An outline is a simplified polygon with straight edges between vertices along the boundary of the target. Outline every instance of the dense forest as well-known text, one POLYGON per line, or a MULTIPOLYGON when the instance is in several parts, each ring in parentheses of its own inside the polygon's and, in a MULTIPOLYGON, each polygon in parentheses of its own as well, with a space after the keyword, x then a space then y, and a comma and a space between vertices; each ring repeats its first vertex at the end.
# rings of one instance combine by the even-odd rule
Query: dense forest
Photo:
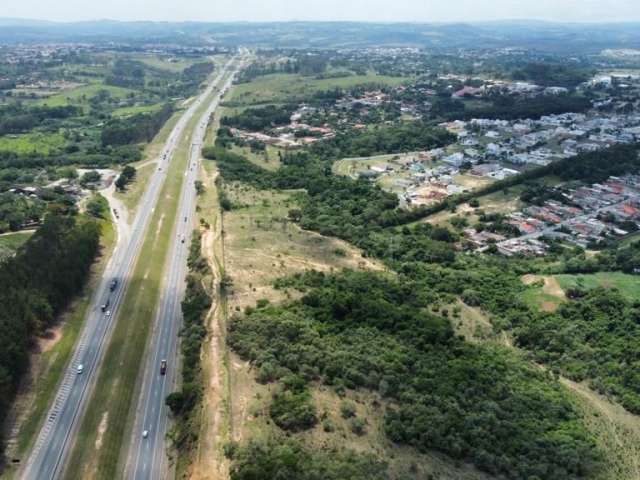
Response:
POLYGON ((51 121, 63 119, 78 115, 79 111, 77 107, 73 106, 68 106, 50 107, 44 106, 40 107, 36 106, 26 106, 20 103, 11 103, 0 107, 0 135, 13 134, 17 134, 27 132, 36 127, 42 126, 51 121))
POLYGON ((296 109, 295 105, 291 105, 277 106, 272 105, 264 107, 246 109, 237 115, 222 117, 221 122, 222 126, 237 128, 252 131, 262 131, 266 129, 289 124, 291 116, 296 109))
POLYGON ((137 114, 127 118, 117 119, 113 119, 107 123, 102 130, 101 134, 102 146, 125 145, 151 141, 174 112, 171 104, 165 104, 158 112, 147 114, 148 113, 137 114))
MULTIPOLYGON (((267 307, 250 312, 246 317, 233 319, 229 328, 229 343, 241 356, 255 364, 260 380, 292 382, 287 376, 294 375, 306 382, 322 382, 339 390, 363 388, 374 391, 390 402, 384 417, 385 434, 394 442, 411 445, 420 450, 436 449, 458 459, 471 462, 484 471, 512 478, 581 478, 593 472, 599 461, 595 446, 566 393, 548 376, 504 348, 469 344, 455 337, 447 318, 428 312, 434 295, 408 278, 395 279, 378 274, 349 272, 329 276, 314 272, 279 282, 279 288, 299 288, 305 293, 300 301, 283 307, 267 307)), ((296 408, 295 402, 288 411, 301 411, 300 425, 309 429, 305 408, 296 408)), ((303 404, 305 396, 292 397, 303 404)), ((297 425, 290 417, 288 425, 297 425)))
POLYGON ((349 157, 360 157, 424 150, 444 146, 455 141, 455 136, 443 129, 430 126, 421 122, 409 122, 387 126, 382 126, 367 130, 338 133, 335 138, 314 144, 309 148, 312 154, 325 159, 337 159, 349 157))
POLYGON ((563 64, 555 63, 530 62, 512 72, 512 79, 520 81, 530 81, 535 84, 548 87, 553 86, 557 86, 569 88, 574 88, 592 78, 594 72, 588 69, 571 67, 563 64))
POLYGON ((291 439, 282 441, 272 439, 265 441, 252 441, 244 446, 234 445, 226 450, 226 454, 232 461, 230 476, 231 480, 268 480, 277 479, 318 480, 386 480, 390 478, 386 470, 386 465, 372 457, 344 450, 336 451, 312 450, 304 447, 301 443, 291 439))
POLYGON ((28 366, 30 348, 37 335, 42 333, 55 322, 58 315, 80 291, 85 284, 91 266, 98 253, 100 232, 98 224, 93 221, 74 217, 49 214, 44 223, 27 243, 19 249, 16 255, 0 264, 0 303, 3 307, 0 313, 0 416, 4 419, 17 387, 28 366))

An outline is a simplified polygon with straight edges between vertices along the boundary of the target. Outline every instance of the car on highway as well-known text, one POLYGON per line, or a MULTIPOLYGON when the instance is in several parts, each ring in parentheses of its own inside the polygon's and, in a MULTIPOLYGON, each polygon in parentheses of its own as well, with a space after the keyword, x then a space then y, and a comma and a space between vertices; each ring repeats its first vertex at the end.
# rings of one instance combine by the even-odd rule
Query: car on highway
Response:
POLYGON ((116 288, 118 284, 118 280, 117 279, 113 279, 110 284, 110 290, 113 292, 116 288))
POLYGON ((79 364, 77 367, 77 374, 82 374, 84 369, 84 368, 83 364, 79 364))
POLYGON ((185 243, 185 237, 183 234, 181 237, 181 243, 185 243))
POLYGON ((106 312, 110 304, 110 299, 107 299, 107 300, 101 307, 102 312, 106 312))
POLYGON ((112 316, 111 315, 111 311, 109 310, 108 310, 105 312, 105 316, 108 317, 112 316))
POLYGON ((166 374, 167 364, 167 360, 162 359, 160 365, 160 373, 161 375, 165 375, 166 374))
POLYGON ((149 433, 148 430, 143 430, 142 435, 142 436, 145 440, 147 438, 149 433))

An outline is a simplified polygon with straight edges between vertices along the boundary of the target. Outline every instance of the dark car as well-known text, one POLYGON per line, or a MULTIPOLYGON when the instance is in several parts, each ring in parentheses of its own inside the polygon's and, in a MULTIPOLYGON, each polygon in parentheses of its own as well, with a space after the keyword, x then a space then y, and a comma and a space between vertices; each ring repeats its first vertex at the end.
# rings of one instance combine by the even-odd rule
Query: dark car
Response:
POLYGON ((166 373, 167 365, 167 361, 165 360, 161 360, 160 369, 160 373, 161 375, 165 375, 166 373))

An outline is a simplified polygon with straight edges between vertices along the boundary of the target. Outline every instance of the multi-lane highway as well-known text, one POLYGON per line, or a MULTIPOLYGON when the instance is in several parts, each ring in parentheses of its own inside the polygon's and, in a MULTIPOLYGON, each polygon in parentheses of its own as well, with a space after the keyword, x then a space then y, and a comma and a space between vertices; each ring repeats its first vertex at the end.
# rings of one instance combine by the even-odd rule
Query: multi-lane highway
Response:
MULTIPOLYGON (((137 214, 129 231, 119 235, 117 245, 107 266, 102 280, 92 299, 91 306, 75 351, 29 457, 21 474, 21 478, 43 480, 54 479, 61 475, 87 402, 95 382, 116 318, 147 231, 150 220, 166 178, 168 167, 187 126, 194 115, 227 75, 231 60, 178 120, 158 158, 158 167, 152 176, 138 207, 137 214)), ((185 181, 184 191, 189 190, 188 185, 185 181)))
POLYGON ((146 358, 145 372, 127 462, 125 477, 137 480, 166 478, 168 470, 165 440, 169 418, 164 398, 175 389, 177 376, 178 340, 178 333, 182 323, 181 301, 184 297, 187 262, 194 223, 196 196, 195 181, 197 180, 202 146, 210 117, 217 107, 223 92, 227 90, 231 84, 234 76, 241 66, 240 62, 227 79, 220 92, 201 118, 192 136, 188 167, 185 176, 185 182, 178 208, 177 220, 169 253, 169 258, 151 343, 146 358), (161 363, 164 359, 167 363, 166 372, 162 374, 161 363))

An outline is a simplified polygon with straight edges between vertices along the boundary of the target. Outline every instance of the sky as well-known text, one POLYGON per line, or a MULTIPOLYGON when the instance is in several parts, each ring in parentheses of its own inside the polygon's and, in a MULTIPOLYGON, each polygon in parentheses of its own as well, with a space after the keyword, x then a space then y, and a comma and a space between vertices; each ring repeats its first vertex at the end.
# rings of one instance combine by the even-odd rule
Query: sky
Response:
POLYGON ((124 20, 181 21, 280 21, 295 20, 444 22, 501 20, 508 19, 530 19, 569 22, 601 22, 640 21, 640 0, 392 0, 51 0, 0 0, 4 4, 0 10, 0 17, 68 21, 105 19, 124 20))

